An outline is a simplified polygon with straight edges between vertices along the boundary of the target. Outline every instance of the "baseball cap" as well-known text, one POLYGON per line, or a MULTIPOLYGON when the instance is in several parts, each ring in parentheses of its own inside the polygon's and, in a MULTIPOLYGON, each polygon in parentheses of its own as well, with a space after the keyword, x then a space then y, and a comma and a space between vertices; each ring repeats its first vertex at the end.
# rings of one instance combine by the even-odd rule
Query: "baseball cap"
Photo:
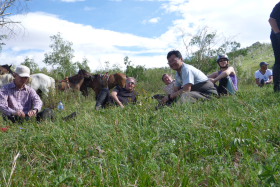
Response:
POLYGON ((30 77, 30 70, 27 66, 21 65, 17 67, 15 71, 15 73, 19 75, 21 77, 30 77))
POLYGON ((264 65, 270 65, 266 62, 261 62, 260 65, 260 67, 264 65))

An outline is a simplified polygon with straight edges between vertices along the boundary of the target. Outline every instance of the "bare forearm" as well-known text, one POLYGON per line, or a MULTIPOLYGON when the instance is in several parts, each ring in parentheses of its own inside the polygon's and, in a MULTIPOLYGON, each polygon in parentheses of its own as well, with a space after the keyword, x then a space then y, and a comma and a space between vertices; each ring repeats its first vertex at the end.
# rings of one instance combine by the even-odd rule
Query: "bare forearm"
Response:
POLYGON ((269 21, 271 27, 274 32, 275 33, 279 33, 280 31, 279 27, 276 21, 276 19, 272 18, 270 18, 269 21))

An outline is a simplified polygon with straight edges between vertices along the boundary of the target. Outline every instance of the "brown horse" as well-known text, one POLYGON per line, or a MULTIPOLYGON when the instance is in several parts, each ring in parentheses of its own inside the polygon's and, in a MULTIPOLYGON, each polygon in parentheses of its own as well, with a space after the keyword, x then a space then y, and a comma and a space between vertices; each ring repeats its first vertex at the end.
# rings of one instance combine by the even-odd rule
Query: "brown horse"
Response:
MULTIPOLYGON (((83 88, 86 95, 88 94, 87 90, 86 90, 88 87, 93 89, 95 93, 96 97, 97 97, 100 92, 102 88, 101 80, 104 75, 98 74, 96 74, 89 77, 85 77, 83 86, 84 86, 83 88)), ((118 85, 122 87, 125 87, 126 81, 126 75, 122 73, 117 73, 109 75, 108 81, 108 85, 109 89, 113 88, 118 85)))
POLYGON ((79 70, 78 74, 70 77, 66 77, 66 78, 60 81, 59 80, 58 89, 63 91, 68 90, 70 89, 84 92, 80 89, 83 88, 84 78, 90 78, 91 76, 91 74, 84 70, 79 70))

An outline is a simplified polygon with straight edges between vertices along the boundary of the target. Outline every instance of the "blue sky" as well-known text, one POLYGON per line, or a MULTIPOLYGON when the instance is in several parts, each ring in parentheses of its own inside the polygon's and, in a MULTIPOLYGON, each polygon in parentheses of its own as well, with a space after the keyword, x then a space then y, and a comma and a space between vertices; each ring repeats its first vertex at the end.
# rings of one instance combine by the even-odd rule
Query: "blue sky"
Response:
POLYGON ((211 31, 217 31, 220 42, 229 38, 241 43, 242 48, 258 41, 263 42, 269 42, 269 36, 270 28, 267 20, 272 9, 279 0, 229 0, 227 1, 219 0, 101 0, 33 0, 28 3, 28 10, 23 14, 19 14, 10 18, 21 22, 21 25, 15 30, 16 35, 8 39, 0 55, 0 61, 18 66, 26 57, 33 58, 41 67, 45 66, 42 62, 45 53, 50 51, 49 46, 51 42, 50 37, 60 32, 62 37, 66 40, 72 42, 75 53, 75 57, 74 61, 80 61, 84 58, 89 59, 89 64, 92 70, 103 69, 105 65, 104 62, 109 61, 111 66, 116 65, 123 66, 123 58, 128 55, 134 65, 143 65, 149 68, 166 66, 166 55, 169 50, 176 49, 180 50, 184 56, 191 51, 186 51, 182 38, 183 34, 186 42, 201 28, 206 27, 211 31))
POLYGON ((38 3, 38 1, 32 1, 28 4, 31 11, 40 11, 47 12, 52 14, 59 15, 61 19, 65 19, 73 22, 82 24, 87 25, 92 25, 97 28, 112 30, 119 32, 130 33, 135 34, 139 36, 150 37, 155 37, 164 33, 171 24, 173 20, 180 17, 180 15, 175 13, 166 13, 164 9, 161 6, 162 3, 159 1, 136 1, 132 0, 120 1, 110 1, 106 0, 71 2, 68 3, 60 1, 52 1, 50 4, 50 1, 43 0, 38 3), (147 21, 154 18, 160 18, 160 21, 155 24, 150 23, 147 21))

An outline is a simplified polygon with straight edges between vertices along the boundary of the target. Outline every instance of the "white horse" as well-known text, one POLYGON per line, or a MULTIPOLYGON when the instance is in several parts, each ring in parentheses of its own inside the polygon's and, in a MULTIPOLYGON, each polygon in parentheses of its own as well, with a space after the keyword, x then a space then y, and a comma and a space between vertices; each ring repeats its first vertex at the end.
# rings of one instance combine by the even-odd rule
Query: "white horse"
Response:
POLYGON ((55 80, 51 77, 42 73, 36 73, 38 74, 34 74, 30 75, 30 79, 29 84, 35 91, 41 90, 47 97, 50 90, 54 91, 55 89, 55 80))
MULTIPOLYGON (((42 73, 36 73, 38 74, 34 74, 30 75, 30 79, 28 85, 32 87, 35 91, 41 90, 47 97, 50 90, 50 89, 54 91, 55 89, 55 80, 51 77, 42 73)), ((0 75, 0 88, 4 85, 12 82, 14 78, 12 74, 3 74, 5 75, 0 75)))
POLYGON ((4 75, 0 75, 0 88, 6 84, 7 84, 13 81, 14 77, 13 78, 12 74, 2 74, 4 75))

